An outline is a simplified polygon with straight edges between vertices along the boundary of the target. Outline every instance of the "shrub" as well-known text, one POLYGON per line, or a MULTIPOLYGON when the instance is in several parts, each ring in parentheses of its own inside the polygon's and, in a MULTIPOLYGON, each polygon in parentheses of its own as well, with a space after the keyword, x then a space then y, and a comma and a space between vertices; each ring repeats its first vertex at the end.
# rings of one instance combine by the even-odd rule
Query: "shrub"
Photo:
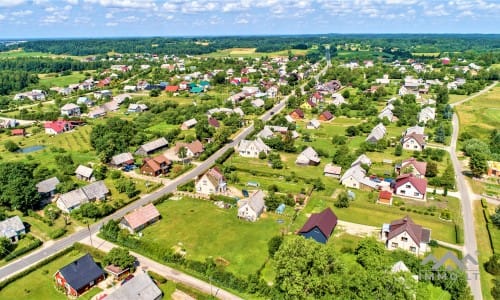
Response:
POLYGON ((5 257, 5 261, 9 261, 18 257, 42 245, 42 241, 38 239, 34 238, 33 242, 22 248, 18 249, 15 250, 5 257))
POLYGON ((493 254, 488 261, 484 264, 485 270, 489 273, 493 275, 500 275, 500 254, 496 253, 498 254, 493 254))
POLYGON ((147 271, 148 275, 154 280, 161 284, 168 282, 166 281, 168 280, 164 277, 152 271, 147 271))
POLYGON ((64 235, 67 231, 65 228, 60 228, 55 230, 54 230, 49 233, 49 237, 52 239, 56 239, 64 235))
POLYGON ((430 240, 428 244, 429 246, 434 247, 438 246, 438 242, 435 240, 430 240))

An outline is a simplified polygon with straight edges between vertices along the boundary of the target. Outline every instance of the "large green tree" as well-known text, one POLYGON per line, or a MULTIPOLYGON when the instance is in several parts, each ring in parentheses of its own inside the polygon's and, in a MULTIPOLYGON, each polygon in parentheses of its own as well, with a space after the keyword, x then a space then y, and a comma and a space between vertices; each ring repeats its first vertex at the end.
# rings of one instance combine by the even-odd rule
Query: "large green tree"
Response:
POLYGON ((33 164, 28 164, 21 162, 9 162, 0 164, 0 185, 0 204, 4 206, 19 210, 25 213, 30 209, 35 209, 39 205, 40 197, 37 191, 35 180, 33 178, 33 171, 37 166, 33 164))
POLYGON ((107 265, 111 264, 119 267, 122 269, 132 268, 133 267, 136 260, 135 256, 130 255, 129 251, 123 248, 121 248, 115 247, 108 252, 104 258, 103 262, 107 265))
POLYGON ((114 155, 119 153, 128 151, 128 147, 140 144, 143 140, 142 135, 137 135, 137 130, 132 122, 115 117, 107 120, 105 124, 99 124, 93 127, 90 137, 90 141, 92 146, 98 153, 103 161, 107 162, 114 155))

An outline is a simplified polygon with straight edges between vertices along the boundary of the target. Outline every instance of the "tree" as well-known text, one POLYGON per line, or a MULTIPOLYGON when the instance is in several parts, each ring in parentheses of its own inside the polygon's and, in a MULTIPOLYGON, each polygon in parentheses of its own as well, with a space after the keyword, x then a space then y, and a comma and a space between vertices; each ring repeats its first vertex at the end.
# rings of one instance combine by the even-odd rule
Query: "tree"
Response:
POLYGON ((276 192, 271 191, 265 198, 265 203, 268 210, 272 211, 276 210, 279 205, 281 204, 281 199, 274 193, 276 192))
POLYGON ((471 168, 472 175, 476 177, 480 177, 485 173, 487 172, 488 167, 487 158, 485 154, 477 152, 474 152, 470 157, 469 164, 470 170, 471 168))
POLYGON ((432 161, 428 161, 430 162, 427 162, 427 166, 426 170, 425 177, 436 177, 438 173, 438 168, 436 163, 432 161))
POLYGON ((345 208, 349 207, 350 203, 350 201, 347 192, 342 192, 338 195, 337 199, 334 204, 336 208, 345 208))
POLYGON ((361 264, 364 268, 372 270, 382 270, 387 268, 388 262, 388 258, 384 251, 386 251, 383 245, 374 239, 371 238, 361 240, 355 251, 357 262, 361 264))
POLYGON ((403 149, 401 144, 398 143, 395 148, 394 154, 396 155, 394 156, 401 156, 402 154, 403 149))
POLYGON ((500 277, 495 277, 497 278, 492 279, 493 287, 491 290, 491 294, 494 300, 495 299, 500 299, 500 277))
POLYGON ((106 254, 106 255, 103 260, 104 264, 109 265, 114 265, 119 267, 123 270, 128 268, 132 269, 134 266, 136 259, 134 256, 130 255, 129 251, 123 248, 116 247, 112 249, 106 254))
POLYGON ((258 158, 262 160, 266 159, 267 157, 266 153, 264 151, 260 151, 262 152, 259 152, 258 158))
POLYGON ((499 227, 500 227, 500 206, 498 206, 495 211, 495 212, 491 217, 492 223, 499 227))
POLYGON ((273 258, 275 253, 278 251, 283 242, 283 236, 279 235, 281 236, 275 236, 271 238, 268 242, 268 251, 269 257, 273 258))
POLYGON ((118 233, 119 233, 121 229, 120 228, 117 221, 113 220, 110 220, 110 221, 102 226, 100 230, 104 237, 108 240, 112 242, 116 242, 118 237, 118 233))
POLYGON ((161 93, 162 92, 158 89, 152 89, 149 94, 150 97, 158 97, 161 93))
POLYGON ((455 184, 455 174, 453 168, 453 167, 449 161, 447 165, 447 166, 442 175, 440 179, 440 184, 443 188, 444 187, 451 189, 454 188, 455 184))
POLYGON ((20 148, 17 144, 10 140, 7 140, 4 144, 5 149, 10 152, 15 152, 19 150, 20 148))
POLYGON ((24 162, 9 162, 0 164, 0 172, 2 175, 0 178, 0 205, 2 205, 13 209, 17 209, 25 213, 30 209, 35 209, 39 204, 40 200, 40 196, 37 190, 35 181, 33 178, 33 171, 36 167, 36 165, 23 163, 24 162))
POLYGON ((98 124, 92 128, 90 136, 90 143, 100 156, 103 162, 107 162, 113 155, 127 151, 130 146, 138 145, 144 142, 145 138, 144 132, 138 133, 137 128, 132 122, 115 117, 107 119, 105 124, 98 124))
POLYGON ((437 104, 447 104, 449 100, 449 96, 447 87, 445 86, 441 87, 440 87, 437 92, 436 99, 437 104))
POLYGON ((312 182, 313 188, 314 190, 319 191, 323 190, 325 189, 325 185, 322 181, 321 178, 315 178, 312 182))
POLYGON ((9 254, 13 249, 13 245, 14 246, 8 238, 4 237, 0 237, 0 258, 2 258, 9 254))
POLYGON ((485 264, 485 270, 489 273, 493 275, 500 275, 500 254, 496 253, 495 252, 485 264))
POLYGON ((359 133, 359 129, 355 126, 349 126, 346 130, 346 136, 352 137, 358 135, 359 133))
POLYGON ((183 162, 184 164, 184 158, 186 158, 187 154, 187 148, 183 146, 184 147, 180 147, 180 149, 178 151, 178 156, 183 162))

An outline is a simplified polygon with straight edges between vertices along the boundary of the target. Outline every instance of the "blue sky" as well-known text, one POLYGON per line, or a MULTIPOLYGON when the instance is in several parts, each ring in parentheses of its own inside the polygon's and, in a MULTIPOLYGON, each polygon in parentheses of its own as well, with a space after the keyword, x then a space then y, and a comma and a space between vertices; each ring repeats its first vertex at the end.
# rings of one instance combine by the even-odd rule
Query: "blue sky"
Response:
POLYGON ((500 0, 316 0, 161 0, 0 0, 0 39, 15 38, 80 37, 153 36, 218 35, 287 34, 329 33, 500 33, 500 0))

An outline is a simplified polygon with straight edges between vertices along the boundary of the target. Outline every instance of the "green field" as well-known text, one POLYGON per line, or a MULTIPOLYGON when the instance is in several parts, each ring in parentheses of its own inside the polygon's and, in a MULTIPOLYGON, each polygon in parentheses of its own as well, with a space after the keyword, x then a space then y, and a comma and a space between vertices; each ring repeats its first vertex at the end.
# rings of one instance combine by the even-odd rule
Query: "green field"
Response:
POLYGON ((157 207, 162 216, 161 220, 144 230, 142 239, 164 244, 170 247, 180 246, 187 251, 187 258, 203 261, 208 257, 221 258, 227 261, 227 270, 236 274, 244 276, 254 273, 267 260, 267 241, 272 237, 279 234, 282 229, 286 227, 289 221, 286 216, 278 216, 271 213, 266 213, 255 223, 245 221, 237 219, 237 208, 221 209, 217 207, 210 201, 183 198, 179 201, 167 201, 157 207), (278 224, 276 219, 285 219, 284 224, 278 224))
POLYGON ((58 86, 59 87, 65 87, 69 85, 70 84, 78 83, 87 77, 83 73, 79 72, 74 72, 70 75, 64 76, 58 76, 58 74, 43 74, 39 75, 40 78, 39 85, 50 87, 58 86))
MULTIPOLYGON (((227 49, 221 50, 211 53, 202 55, 200 56, 207 57, 212 57, 216 58, 225 57, 244 57, 259 58, 265 56, 271 57, 282 56, 288 56, 288 50, 277 51, 268 53, 262 52, 256 52, 256 48, 231 48, 227 49)), ((301 56, 307 54, 308 50, 303 50, 293 49, 289 51, 291 51, 293 55, 301 56)))
MULTIPOLYGON (((11 283, 2 289, 0 291, 0 299, 37 299, 48 299, 53 300, 62 299, 67 299, 67 297, 56 289, 53 277, 57 270, 84 255, 84 253, 74 250, 69 253, 59 258, 21 278, 11 283)), ((78 299, 90 299, 102 290, 96 287, 86 293, 78 299)))

